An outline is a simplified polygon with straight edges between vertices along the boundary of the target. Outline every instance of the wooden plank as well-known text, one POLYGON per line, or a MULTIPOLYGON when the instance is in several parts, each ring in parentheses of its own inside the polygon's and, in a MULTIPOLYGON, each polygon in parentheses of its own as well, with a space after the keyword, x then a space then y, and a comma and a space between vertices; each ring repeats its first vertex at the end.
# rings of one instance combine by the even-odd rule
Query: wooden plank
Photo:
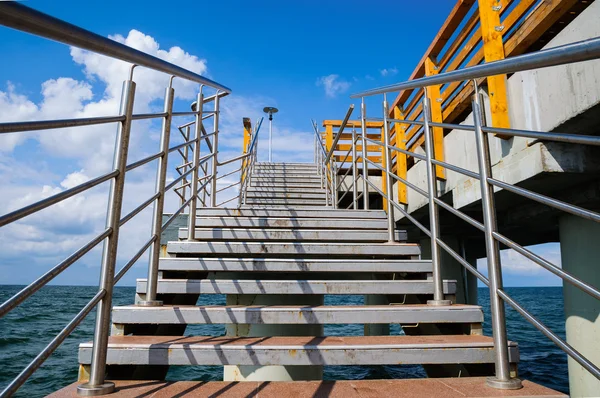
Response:
MULTIPOLYGON (((345 141, 349 141, 351 142, 352 137, 352 133, 342 133, 339 142, 338 140, 338 144, 341 142, 345 141)), ((377 140, 381 137, 379 133, 368 133, 366 138, 370 138, 376 140, 377 140)), ((322 137, 324 139, 326 138, 326 134, 324 133, 323 132, 322 137)), ((357 132, 357 136, 358 135, 362 136, 363 135, 357 132)))
POLYGON ((474 34, 473 31, 479 22, 479 16, 477 11, 474 11, 467 21, 455 39, 444 53, 442 58, 438 60, 438 66, 441 71, 452 59, 455 54, 461 49, 464 42, 473 34, 476 36, 480 36, 479 28, 478 27, 474 34))
POLYGON ((556 22, 576 4, 579 0, 545 0, 539 4, 529 17, 525 20, 518 30, 505 44, 505 52, 507 56, 513 56, 522 54, 535 42, 556 22))
MULTIPOLYGON (((338 144, 336 148, 336 150, 344 152, 344 153, 350 150, 351 146, 351 144, 338 144)), ((380 146, 374 145, 367 145, 366 149, 367 149, 368 152, 374 152, 379 151, 380 146)), ((357 143, 356 150, 358 151, 362 151, 362 145, 358 144, 357 143)))
MULTIPOLYGON (((332 127, 341 127, 343 120, 323 120, 323 127, 331 126, 332 127)), ((366 121, 366 128, 381 128, 383 125, 383 121, 366 121)), ((346 127, 354 127, 358 128, 363 126, 361 120, 349 120, 346 125, 346 127)))
MULTIPOLYGON (((431 121, 438 123, 443 123, 442 112, 442 98, 440 93, 441 85, 433 85, 427 87, 427 95, 430 105, 431 121)), ((432 127, 433 145, 434 158, 437 160, 444 161, 444 148, 443 129, 440 127, 432 127)), ((439 73, 439 69, 432 58, 426 58, 425 65, 426 75, 429 76, 437 75, 439 73)), ((436 166, 436 176, 438 179, 445 180, 446 176, 445 169, 440 166, 436 166)))
MULTIPOLYGON (((371 161, 375 163, 382 163, 382 157, 380 156, 367 156, 367 158, 371 161)), ((336 162, 340 162, 346 157, 343 155, 339 156, 337 155, 332 156, 335 158, 336 162)), ((350 162, 354 159, 351 155, 346 158, 346 162, 350 162)), ((357 162, 362 162, 362 156, 358 155, 360 156, 357 156, 357 162)), ((371 167, 373 167, 372 164, 371 167)))
MULTIPOLYGON (((437 56, 446 44, 476 0, 459 0, 454 7, 448 16, 427 50, 408 80, 413 80, 425 75, 425 59, 430 56, 437 56)), ((390 115, 393 114, 393 108, 399 105, 402 106, 410 96, 412 90, 406 90, 398 94, 396 99, 392 102, 390 115)))
MULTIPOLYGON (((382 171, 381 174, 382 178, 381 182, 382 192, 388 196, 387 181, 387 173, 382 171)), ((387 152, 385 147, 381 145, 380 149, 381 153, 380 163, 381 167, 385 169, 386 165, 386 154, 387 152)), ((382 209, 387 211, 387 200, 382 196, 382 209)), ((385 130, 382 126, 381 131, 381 143, 385 142, 385 130)))
MULTIPOLYGON (((505 57, 502 32, 506 28, 500 24, 500 12, 502 5, 496 0, 478 0, 481 29, 483 44, 483 50, 486 63, 504 59, 505 57)), ((510 122, 508 110, 507 93, 507 76, 504 74, 487 77, 489 100, 492 126, 500 128, 510 128, 510 122)), ((502 138, 511 138, 507 136, 502 138)))
POLYGON ((328 154, 331 149, 333 142, 333 129, 332 125, 326 125, 325 139, 326 143, 326 151, 328 154))
MULTIPOLYGON (((395 123, 394 127, 395 133, 395 146, 401 149, 406 149, 406 124, 395 123)), ((400 178, 407 179, 407 158, 406 154, 397 151, 393 151, 396 153, 396 173, 400 178)), ((398 201, 403 204, 408 204, 407 193, 407 186, 399 181, 397 182, 398 196, 398 201)), ((396 105, 393 109, 393 118, 397 120, 404 120, 404 115, 403 110, 396 105)))
MULTIPOLYGON (((249 148, 250 141, 251 137, 251 133, 252 129, 251 124, 251 119, 249 118, 243 118, 243 154, 246 154, 249 148)), ((247 160, 248 159, 243 159, 242 162, 242 169, 246 166, 247 160)), ((243 176, 242 174, 242 180, 246 179, 245 178, 245 172, 243 176)))

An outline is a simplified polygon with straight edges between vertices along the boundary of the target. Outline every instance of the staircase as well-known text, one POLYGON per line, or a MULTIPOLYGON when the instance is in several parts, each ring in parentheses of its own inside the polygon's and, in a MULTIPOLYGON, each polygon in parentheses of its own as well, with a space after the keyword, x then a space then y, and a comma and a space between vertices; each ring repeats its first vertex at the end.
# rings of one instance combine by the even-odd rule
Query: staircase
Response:
MULTIPOLYGON (((124 306, 113 308, 113 331, 109 341, 107 359, 109 379, 162 379, 168 366, 212 365, 253 366, 292 366, 422 364, 431 376, 479 376, 493 374, 494 351, 492 338, 481 335, 482 309, 473 305, 429 306, 425 304, 432 294, 431 261, 419 259, 419 245, 404 243, 388 243, 386 213, 379 210, 336 210, 325 206, 325 194, 315 167, 311 164, 258 164, 252 176, 245 205, 238 209, 213 208, 199 209, 196 224, 196 241, 187 241, 187 229, 179 229, 179 240, 167 242, 166 257, 160 259, 158 293, 164 305, 156 307, 124 306), (196 324, 250 325, 245 335, 208 336, 182 336, 186 326, 196 324), (318 327, 325 324, 365 324, 365 336, 329 336, 301 335, 306 324, 318 327), (391 301, 390 305, 323 305, 322 295, 378 295, 391 301), (234 305, 197 306, 196 302, 201 294, 225 294, 234 305), (401 324, 406 335, 378 335, 369 326, 378 324, 401 324), (272 326, 275 334, 285 331, 287 335, 267 335, 252 332, 255 325, 261 325, 263 333, 272 326), (319 305, 289 304, 308 298, 321 297, 319 305), (295 333, 280 328, 291 325, 298 328, 295 333)), ((402 386, 383 380, 374 388, 375 381, 352 381, 357 387, 366 382, 383 396, 402 386)), ((92 342, 80 345, 81 378, 85 378, 92 353, 92 342)), ((314 382, 281 382, 294 391, 314 392, 314 382)), ((456 280, 445 280, 444 285, 445 298, 454 299, 456 280)), ((437 393, 443 387, 423 381, 424 394, 437 393)), ((137 299, 145 299, 146 279, 137 281, 137 299)), ((508 353, 513 366, 518 360, 518 347, 512 342, 508 353)), ((338 391, 345 391, 348 382, 327 382, 338 391)), ((496 393, 481 380, 477 388, 496 393)), ((454 390, 468 389, 460 379, 454 390)), ((396 238, 401 242, 407 239, 402 232, 396 238)), ((232 385, 214 382, 228 390, 232 385)), ((247 382, 250 390, 259 384, 247 382)))

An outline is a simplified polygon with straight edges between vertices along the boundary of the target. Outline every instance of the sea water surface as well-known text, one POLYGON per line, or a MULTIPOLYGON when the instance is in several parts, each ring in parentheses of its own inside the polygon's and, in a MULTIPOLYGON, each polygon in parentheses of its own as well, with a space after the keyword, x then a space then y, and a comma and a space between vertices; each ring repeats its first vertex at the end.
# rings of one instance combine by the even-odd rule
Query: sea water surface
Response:
MULTIPOLYGON (((0 391, 4 388, 61 330, 95 294, 97 287, 72 286, 46 286, 24 303, 0 320, 0 391)), ((567 358, 564 353, 513 310, 507 306, 508 338, 519 343, 521 359, 519 369, 521 377, 568 394, 567 358)), ((77 357, 78 343, 92 339, 95 314, 91 313, 88 317, 17 393, 17 397, 41 397, 76 381, 78 368, 77 357)), ((510 295, 560 336, 564 339, 564 317, 562 288, 557 287, 531 288, 505 288, 510 295)), ((323 379, 369 379, 426 377, 420 366, 325 366, 323 379)), ((197 366, 193 367, 172 367, 167 376, 168 380, 222 380, 222 366, 197 366)), ((325 325, 325 335, 363 335, 363 325, 325 325)), ((195 325, 187 328, 186 335, 224 335, 226 329, 221 325, 195 325)), ((116 287, 114 298, 114 305, 132 304, 134 297, 135 287, 116 287)), ((484 334, 491 335, 489 312, 489 293, 485 288, 479 288, 479 303, 485 310, 484 334)), ((362 296, 326 296, 325 305, 363 304, 362 296)), ((20 290, 22 286, 0 285, 0 302, 3 302, 20 290)), ((199 304, 225 304, 224 296, 209 295, 201 297, 199 304)), ((402 333, 398 325, 392 325, 392 334, 402 333)))

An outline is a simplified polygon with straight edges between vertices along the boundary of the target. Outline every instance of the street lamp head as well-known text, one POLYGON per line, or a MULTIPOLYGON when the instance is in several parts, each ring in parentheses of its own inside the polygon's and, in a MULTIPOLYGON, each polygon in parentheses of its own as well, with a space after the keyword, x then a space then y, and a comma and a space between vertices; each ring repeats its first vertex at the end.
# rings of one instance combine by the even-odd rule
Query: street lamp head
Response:
POLYGON ((272 121, 273 119, 273 114, 278 112, 278 109, 274 107, 264 107, 263 111, 269 115, 269 120, 272 121))

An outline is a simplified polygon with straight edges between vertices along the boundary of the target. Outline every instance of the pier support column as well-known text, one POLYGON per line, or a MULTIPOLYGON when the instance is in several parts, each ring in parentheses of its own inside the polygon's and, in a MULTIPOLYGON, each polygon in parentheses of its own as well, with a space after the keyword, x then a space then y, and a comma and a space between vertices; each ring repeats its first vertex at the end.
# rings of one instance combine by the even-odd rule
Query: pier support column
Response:
MULTIPOLYGON (((226 365, 224 369, 223 381, 288 381, 311 380, 322 380, 323 374, 323 367, 318 365, 310 366, 277 366, 226 365)), ((273 324, 238 324, 227 326, 227 336, 251 337, 270 336, 323 336, 323 325, 273 324)), ((309 306, 323 305, 324 295, 299 295, 295 296, 277 295, 227 295, 227 305, 305 305, 309 306)))
MULTIPOLYGON (((441 266, 442 280, 457 280, 456 298, 453 302, 459 304, 472 304, 477 305, 477 278, 468 271, 448 253, 443 248, 441 251, 441 266)), ((442 236, 441 239, 460 255, 462 255, 462 249, 460 239, 455 236, 442 236)), ((431 259, 431 239, 424 239, 420 241, 421 247, 421 255, 422 259, 431 259)), ((468 246, 466 249, 466 258, 470 261, 468 246)), ((473 262, 469 261, 472 264, 476 264, 476 257, 473 262)))
MULTIPOLYGON (((598 248, 600 240, 600 224, 573 215, 564 215, 559 222, 559 226, 562 268, 573 275, 596 287, 600 287, 600 274, 598 248)), ((566 322, 566 334, 567 342, 591 361, 596 364, 600 363, 600 302, 570 284, 563 282, 564 307, 566 322)), ((570 395, 576 397, 588 397, 597 396, 600 389, 600 381, 589 373, 575 361, 569 357, 568 364, 570 395)))

